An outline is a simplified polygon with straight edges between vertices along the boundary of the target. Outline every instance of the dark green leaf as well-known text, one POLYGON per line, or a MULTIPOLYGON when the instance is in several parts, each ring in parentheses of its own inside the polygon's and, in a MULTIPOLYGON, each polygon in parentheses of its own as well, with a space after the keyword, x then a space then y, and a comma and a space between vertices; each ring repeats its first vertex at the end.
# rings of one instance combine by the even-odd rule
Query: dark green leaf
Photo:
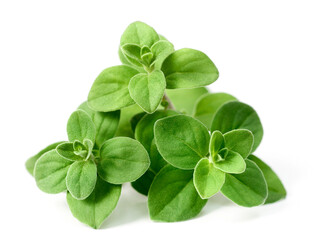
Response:
POLYGON ((138 192, 142 194, 147 196, 148 194, 149 189, 152 183, 155 176, 155 175, 152 171, 148 170, 147 170, 145 174, 135 181, 131 183, 132 187, 138 192))

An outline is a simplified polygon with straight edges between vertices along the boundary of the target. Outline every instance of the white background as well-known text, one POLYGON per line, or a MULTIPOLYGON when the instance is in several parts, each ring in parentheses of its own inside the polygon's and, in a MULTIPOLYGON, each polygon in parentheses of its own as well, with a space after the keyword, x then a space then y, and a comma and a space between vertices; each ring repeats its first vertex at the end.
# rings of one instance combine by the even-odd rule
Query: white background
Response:
POLYGON ((183 1, 134 1, 66 1, 0 0, 0 94, 1 114, 0 135, 1 161, 0 168, 0 239, 57 239, 69 237, 76 239, 193 239, 200 237, 207 239, 283 239, 290 238, 313 239, 314 189, 313 179, 314 161, 313 157, 314 95, 313 91, 314 69, 313 1, 275 1, 241 1, 199 1, 195 0, 183 1), (24 165, 25 160, 52 142, 66 139, 66 122, 72 111, 85 99, 96 76, 105 68, 119 64, 117 49, 120 37, 126 26, 137 19, 149 24, 175 44, 176 49, 187 47, 198 49, 204 52, 214 61, 220 72, 220 79, 209 87, 214 92, 224 91, 232 94, 254 107, 260 116, 265 132, 263 141, 256 154, 274 168, 287 188, 288 195, 285 200, 274 204, 250 209, 237 206, 219 195, 212 198, 199 216, 189 221, 177 223, 155 223, 149 219, 145 198, 127 186, 123 188, 122 197, 115 211, 105 222, 101 230, 94 230, 82 224, 72 216, 66 204, 65 195, 47 195, 37 188, 33 179, 26 171, 24 165))

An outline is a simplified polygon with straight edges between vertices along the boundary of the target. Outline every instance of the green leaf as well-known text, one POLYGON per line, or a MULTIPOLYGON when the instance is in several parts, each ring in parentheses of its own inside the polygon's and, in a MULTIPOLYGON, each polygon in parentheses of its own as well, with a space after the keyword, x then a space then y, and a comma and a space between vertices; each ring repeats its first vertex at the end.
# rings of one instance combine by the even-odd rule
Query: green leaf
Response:
POLYGON ((130 96, 129 93, 128 87, 130 79, 138 73, 138 71, 131 67, 124 65, 111 67, 106 69, 98 76, 93 84, 88 96, 88 104, 93 110, 105 112, 118 110, 131 105, 135 103, 130 96))
POLYGON ((26 161, 25 165, 28 172, 32 175, 34 174, 34 168, 37 161, 43 154, 47 152, 56 148, 59 144, 63 143, 64 142, 57 142, 48 146, 35 155, 31 157, 26 161))
POLYGON ((95 126, 92 120, 85 111, 80 110, 76 110, 76 111, 72 113, 68 121, 67 126, 67 131, 68 137, 70 142, 77 140, 81 142, 86 138, 92 140, 90 141, 95 142, 96 131, 95 126))
POLYGON ((251 131, 244 129, 237 129, 231 131, 224 134, 225 143, 225 147, 233 151, 239 153, 245 160, 251 152, 254 142, 254 137, 251 131))
POLYGON ((131 183, 131 186, 138 192, 146 196, 148 195, 148 192, 151 185, 154 179, 155 175, 152 171, 148 170, 147 170, 145 174, 135 181, 131 183))
POLYGON ((137 114, 136 114, 132 117, 130 121, 132 130, 135 134, 135 131, 136 127, 139 122, 146 114, 146 112, 141 112, 137 114))
POLYGON ((214 131, 211 136, 210 143, 210 150, 211 156, 214 160, 216 157, 216 156, 219 152, 219 151, 225 147, 225 141, 224 137, 220 131, 214 131))
POLYGON ((67 198, 67 202, 72 213, 75 218, 91 227, 96 229, 100 227, 105 219, 110 215, 115 208, 118 202, 121 192, 121 185, 113 185, 108 183, 99 178, 98 177, 96 185, 94 190, 89 197, 83 200, 78 200, 72 197, 72 196, 68 191, 67 198))
POLYGON ((168 222, 183 221, 194 217, 199 214, 202 209, 205 205, 207 201, 200 198, 193 184, 193 171, 189 170, 181 170, 168 165, 167 165, 157 174, 149 190, 148 197, 148 203, 150 218, 153 220, 168 222))
POLYGON ((66 178, 66 183, 68 191, 70 192, 73 197, 79 200, 82 200, 87 198, 93 191, 95 187, 97 179, 97 168, 95 163, 91 160, 86 160, 88 161, 79 161, 72 164, 68 171, 66 178))
POLYGON ((122 35, 120 42, 120 46, 122 46, 125 44, 136 44, 142 47, 146 45, 146 46, 151 47, 155 42, 159 41, 159 37, 155 30, 153 28, 142 22, 137 21, 129 25, 122 35))
POLYGON ((121 46, 121 49, 125 57, 129 60, 129 58, 136 61, 136 65, 141 67, 143 65, 140 63, 141 57, 141 47, 139 45, 135 44, 123 44, 125 45, 121 46))
POLYGON ((47 152, 41 156, 38 160, 35 165, 34 171, 34 175, 38 188, 47 193, 52 193, 54 194, 62 192, 66 190, 66 178, 67 172, 70 166, 73 162, 67 160, 59 155, 56 150, 52 150, 47 152))
POLYGON ((208 161, 210 160, 206 158, 202 158, 198 163, 195 168, 193 177, 193 181, 196 189, 202 199, 207 199, 209 198, 218 192, 219 192, 225 181, 225 173, 215 168, 213 164, 208 161))
POLYGON ((75 152, 74 148, 74 144, 71 142, 66 142, 57 146, 56 150, 59 155, 64 158, 65 158, 70 161, 80 161, 84 160, 84 157, 81 156, 74 153, 75 152))
POLYGON ((199 160, 207 155, 209 151, 209 142, 210 136, 206 127, 202 123, 195 119, 191 117, 183 115, 177 115, 158 120, 155 124, 154 131, 155 139, 157 147, 162 157, 168 162, 172 165, 178 168, 185 169, 193 169, 199 160))
POLYGON ((261 170, 262 171, 267 183, 268 189, 268 195, 265 204, 273 203, 282 199, 286 197, 286 191, 281 181, 275 172, 265 163, 260 159, 253 155, 251 155, 247 158, 249 159, 256 163, 257 165, 261 170))
POLYGON ((232 173, 237 174, 241 173, 245 171, 246 165, 244 160, 240 154, 229 150, 225 158, 220 160, 221 161, 214 161, 214 164, 215 168, 227 173, 232 173))
POLYGON ((193 114, 193 110, 198 99, 205 94, 209 92, 208 91, 205 87, 199 87, 201 88, 185 89, 167 89, 166 92, 167 95, 170 99, 176 110, 180 112, 185 113, 188 115, 192 115, 193 114))
POLYGON ((89 159, 92 153, 94 145, 92 141, 91 143, 91 140, 87 139, 84 139, 83 143, 87 150, 87 154, 88 153, 85 159, 89 159))
POLYGON ((213 62, 209 59, 207 55, 197 50, 185 48, 176 51, 169 55, 164 61, 161 68, 165 75, 168 89, 185 88, 192 88, 204 86, 208 85, 214 82, 218 79, 219 74, 217 69, 213 62))
POLYGON ((125 56, 121 49, 121 47, 119 47, 118 52, 120 60, 123 65, 128 65, 135 69, 139 72, 146 72, 143 68, 143 66, 138 66, 138 62, 129 58, 129 59, 125 56))
POLYGON ((175 111, 171 110, 158 110, 152 114, 148 114, 143 117, 139 122, 135 130, 135 137, 145 148, 149 154, 151 160, 151 164, 150 168, 157 173, 166 163, 161 156, 158 151, 154 140, 154 125, 157 120, 160 119, 177 114, 175 111))
POLYGON ((220 107, 216 113, 212 122, 211 128, 211 132, 218 130, 224 133, 228 132, 235 129, 245 129, 249 130, 253 133, 254 137, 254 144, 252 150, 253 153, 259 145, 262 139, 263 135, 263 130, 262 125, 258 116, 254 109, 248 105, 241 102, 236 101, 232 101, 226 103, 220 107))
POLYGON ((145 111, 149 113, 153 113, 158 107, 163 97, 166 85, 165 79, 163 73, 158 70, 151 73, 143 74, 145 73, 140 73, 136 75, 130 80, 129 87, 129 91, 131 96, 136 103, 145 111))
POLYGON ((267 185, 264 177, 262 172, 256 164, 250 160, 246 160, 246 170, 241 174, 226 174, 225 183, 220 191, 228 198, 240 206, 249 207, 257 206, 263 204, 267 196, 267 185))
POLYGON ((78 109, 85 110, 92 119, 95 125, 96 129, 96 144, 99 148, 106 140, 113 138, 118 128, 120 116, 120 112, 119 110, 111 112, 97 112, 93 110, 88 106, 87 102, 84 102, 84 103, 80 105, 78 109))
POLYGON ((160 69, 163 62, 173 51, 174 53, 174 48, 173 44, 166 40, 160 40, 152 45, 151 50, 155 58, 154 62, 152 64, 154 65, 154 69, 160 69))
POLYGON ((150 161, 148 154, 144 147, 137 141, 133 139, 125 137, 117 137, 106 141, 103 145, 100 150, 100 161, 98 165, 98 174, 106 181, 115 184, 119 184, 127 182, 131 182, 136 180, 144 174, 149 167, 150 161))
POLYGON ((196 119, 200 120, 208 129, 210 129, 214 115, 216 112, 224 103, 237 100, 236 98, 231 95, 224 93, 208 93, 199 98, 196 104, 193 115, 196 119))

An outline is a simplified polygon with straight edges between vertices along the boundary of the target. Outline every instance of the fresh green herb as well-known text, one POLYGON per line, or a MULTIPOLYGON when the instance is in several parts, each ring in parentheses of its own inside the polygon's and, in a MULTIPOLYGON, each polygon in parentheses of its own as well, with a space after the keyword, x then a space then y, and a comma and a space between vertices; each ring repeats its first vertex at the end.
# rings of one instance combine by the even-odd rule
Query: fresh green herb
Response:
POLYGON ((132 187, 138 192, 148 197, 148 206, 151 220, 170 222, 187 220, 199 214, 209 198, 220 192, 229 199, 240 206, 249 207, 272 203, 286 197, 286 190, 276 173, 265 163, 253 154, 261 142, 263 135, 263 128, 258 115, 252 107, 239 101, 232 95, 225 93, 211 93, 204 87, 215 82, 219 75, 217 68, 205 53, 187 48, 176 50, 173 44, 145 23, 135 22, 128 26, 122 35, 118 52, 122 65, 110 67, 102 71, 93 84, 88 96, 88 100, 80 105, 78 109, 71 114, 67 124, 68 141, 53 143, 26 161, 26 168, 34 177, 37 185, 43 192, 55 194, 66 191, 68 205, 74 217, 93 228, 99 228, 115 208, 121 193, 121 184, 130 182, 132 187))

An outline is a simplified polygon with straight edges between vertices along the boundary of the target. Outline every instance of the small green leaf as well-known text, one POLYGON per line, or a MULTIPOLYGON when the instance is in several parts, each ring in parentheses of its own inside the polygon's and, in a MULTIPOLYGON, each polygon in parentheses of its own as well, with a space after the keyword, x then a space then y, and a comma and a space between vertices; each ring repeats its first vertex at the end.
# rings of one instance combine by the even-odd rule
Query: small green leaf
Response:
POLYGON ((236 98, 231 95, 224 93, 208 93, 199 98, 196 104, 193 115, 196 119, 200 120, 208 129, 210 129, 214 115, 216 112, 224 103, 237 100, 236 98))
POLYGON ((145 111, 149 113, 153 113, 158 107, 162 99, 165 90, 166 84, 164 76, 162 72, 158 70, 151 73, 146 74, 142 73, 136 75, 130 80, 129 87, 130 94, 134 101, 145 111))
POLYGON ((137 21, 129 25, 122 35, 120 42, 120 46, 122 46, 125 44, 136 44, 142 47, 146 45, 146 46, 151 47, 155 42, 159 41, 159 37, 155 30, 153 28, 142 22, 137 21))
POLYGON ((92 119, 95 125, 96 129, 96 140, 95 142, 98 147, 98 148, 107 140, 113 138, 118 128, 120 116, 120 112, 119 110, 111 112, 97 112, 93 110, 88 106, 87 102, 84 102, 84 103, 80 105, 78 109, 80 109, 88 113, 88 114, 92 119))
POLYGON ((96 229, 100 227, 103 222, 112 212, 115 208, 118 202, 121 192, 121 185, 116 185, 110 184, 98 177, 96 185, 94 190, 89 197, 83 200, 78 200, 74 198, 68 191, 67 196, 67 202, 72 213, 75 218, 91 227, 96 229))
POLYGON ((81 161, 85 158, 79 155, 75 154, 74 144, 71 142, 66 142, 57 146, 56 150, 59 155, 64 158, 65 158, 70 161, 81 161))
POLYGON ((84 139, 83 143, 87 151, 87 155, 85 159, 89 159, 92 153, 94 145, 92 141, 88 139, 84 139))
POLYGON ((209 92, 208 91, 205 87, 199 87, 201 88, 185 89, 168 89, 167 88, 166 93, 169 98, 177 111, 184 113, 188 115, 192 115, 196 103, 199 98, 205 94, 209 92))
POLYGON ((148 154, 144 147, 137 141, 133 139, 125 137, 117 137, 106 141, 103 145, 100 150, 100 161, 98 167, 98 174, 106 181, 115 184, 119 184, 127 182, 131 182, 136 180, 144 174, 149 167, 150 161, 148 154))
POLYGON ((93 142, 95 141, 96 131, 95 126, 92 120, 85 111, 80 110, 76 110, 76 111, 72 113, 68 121, 67 126, 67 130, 69 141, 72 142, 78 139, 81 143, 86 138, 91 140, 93 142))
POLYGON ((120 45, 118 51, 118 52, 120 60, 123 65, 127 65, 130 66, 135 69, 139 72, 145 72, 145 70, 144 70, 142 65, 140 66, 138 66, 138 62, 134 60, 130 59, 132 58, 127 58, 122 51, 120 45))
POLYGON ((152 61, 154 56, 153 55, 150 51, 149 53, 147 53, 141 56, 142 61, 145 66, 149 66, 151 65, 151 61, 152 61))
POLYGON ((286 191, 281 181, 275 172, 265 163, 260 159, 253 155, 251 155, 247 158, 249 159, 256 163, 263 173, 267 183, 268 189, 268 195, 265 204, 273 203, 282 199, 286 197, 286 191))
POLYGON ((126 58, 129 60, 129 58, 136 61, 138 66, 142 66, 140 62, 141 56, 141 47, 139 45, 135 44, 123 44, 125 45, 121 46, 121 49, 126 58))
POLYGON ((220 107, 216 113, 212 122, 211 128, 211 132, 218 130, 224 133, 228 132, 235 129, 245 129, 249 130, 253 133, 254 137, 254 144, 252 150, 253 153, 259 145, 262 139, 263 135, 263 130, 262 125, 258 116, 254 109, 248 105, 241 102, 236 101, 232 101, 226 103, 220 107))
POLYGON ((173 44, 166 40, 160 40, 152 45, 151 50, 155 58, 154 62, 153 63, 155 69, 160 69, 163 62, 173 51, 174 53, 174 48, 173 44))
POLYGON ((88 104, 93 110, 105 112, 118 110, 131 105, 135 103, 130 96, 129 93, 128 87, 130 79, 138 73, 138 71, 131 67, 124 65, 120 66, 116 66, 105 69, 102 73, 98 76, 93 84, 88 96, 88 104))
POLYGON ((218 192, 219 192, 224 183, 225 179, 225 173, 215 168, 212 163, 209 162, 209 159, 205 158, 202 158, 198 163, 195 168, 193 177, 193 181, 196 189, 202 199, 207 199, 209 198, 218 192))
POLYGON ((176 51, 169 55, 163 62, 161 69, 163 71, 166 78, 167 86, 168 89, 185 88, 192 88, 204 86, 208 85, 214 82, 218 79, 219 74, 217 69, 213 62, 209 59, 207 55, 197 50, 185 48, 176 51))
POLYGON ((257 206, 263 204, 268 195, 267 189, 267 185, 264 177, 262 172, 256 164, 250 160, 246 160, 246 170, 241 174, 226 174, 225 183, 220 191, 228 198, 240 206, 249 207, 257 206))
POLYGON ((52 150, 47 152, 40 157, 36 163, 34 170, 34 175, 37 185, 41 190, 45 192, 54 194, 62 192, 66 190, 66 178, 67 172, 70 166, 73 162, 67 160, 59 155, 56 150, 52 150))
POLYGON ((25 165, 28 172, 32 175, 34 175, 34 168, 37 161, 43 154, 47 152, 56 148, 59 144, 64 143, 62 142, 56 142, 58 143, 54 143, 48 146, 35 155, 31 157, 26 161, 25 165))
POLYGON ((181 170, 168 165, 167 165, 157 174, 149 190, 148 197, 148 203, 150 218, 153 220, 168 222, 183 221, 194 217, 199 214, 202 209, 205 205, 207 201, 200 198, 193 184, 193 170, 181 170))
POLYGON ((156 144, 159 151, 162 157, 173 166, 183 169, 193 169, 199 160, 207 155, 209 151, 209 142, 210 136, 206 127, 202 123, 195 119, 191 117, 183 115, 178 115, 165 118, 159 120, 155 123, 154 132, 156 144))
POLYGON ((219 151, 225 147, 225 141, 224 137, 220 131, 214 131, 211 136, 210 143, 210 149, 211 157, 215 159, 215 158, 219 151))
POLYGON ((245 171, 246 165, 244 160, 240 154, 229 150, 227 154, 224 159, 222 159, 219 161, 214 161, 214 166, 224 172, 228 173, 232 173, 237 174, 241 173, 245 171))
POLYGON ((95 163, 91 160, 86 160, 88 161, 79 161, 72 164, 67 173, 66 179, 66 183, 68 191, 70 192, 73 197, 79 200, 82 200, 87 198, 93 191, 95 187, 97 179, 97 168, 95 163))
POLYGON ((228 132, 224 134, 225 142, 225 147, 233 151, 239 153, 245 160, 251 152, 254 142, 254 137, 251 131, 244 129, 237 129, 228 132))
POLYGON ((135 181, 131 183, 131 186, 138 192, 146 196, 148 195, 148 192, 151 185, 154 179, 155 175, 152 171, 148 170, 147 170, 145 174, 135 181))

